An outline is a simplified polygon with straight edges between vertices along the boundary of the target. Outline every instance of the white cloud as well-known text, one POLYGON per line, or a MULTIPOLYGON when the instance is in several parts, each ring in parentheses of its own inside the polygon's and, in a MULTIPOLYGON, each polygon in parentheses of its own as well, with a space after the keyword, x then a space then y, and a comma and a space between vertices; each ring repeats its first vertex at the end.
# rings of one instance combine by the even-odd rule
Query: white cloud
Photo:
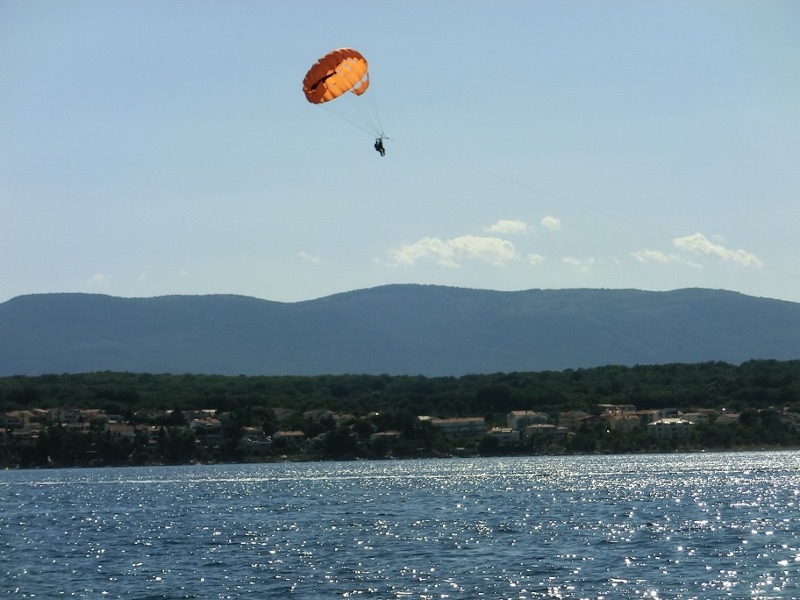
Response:
POLYGON ((466 260, 480 260, 496 266, 501 266, 518 258, 518 253, 511 242, 495 237, 487 237, 467 235, 447 240, 433 237, 423 238, 413 243, 405 245, 393 252, 394 265, 414 265, 417 261, 427 258, 433 259, 441 266, 456 268, 460 266, 459 261, 466 260))
POLYGON ((489 232, 505 234, 525 234, 531 228, 528 224, 520 220, 507 220, 501 219, 491 226, 485 229, 489 232))
POLYGON ((764 263, 753 254, 742 250, 732 250, 713 243, 700 233, 674 239, 673 242, 674 246, 682 250, 697 254, 712 256, 736 263, 746 267, 762 267, 764 263))
POLYGON ((562 262, 573 268, 574 268, 582 272, 588 272, 595 261, 595 258, 581 259, 574 257, 562 257, 562 262))
POLYGON ((545 228, 551 231, 558 231, 561 226, 561 222, 558 218, 551 216, 545 216, 541 221, 541 225, 545 228))
POLYGON ((305 261, 309 262, 313 264, 317 264, 321 263, 321 258, 317 256, 312 255, 303 251, 298 252, 298 256, 305 261))
POLYGON ((664 254, 663 252, 656 250, 642 250, 644 251, 631 252, 630 255, 637 259, 641 263, 657 262, 663 264, 667 264, 680 259, 677 256, 664 254))
POLYGON ((534 266, 539 265, 544 263, 546 259, 544 256, 537 254, 530 254, 525 258, 529 264, 534 266))
POLYGON ((137 282, 141 283, 147 280, 147 273, 141 272, 137 278, 137 282))
POLYGON ((107 281, 107 277, 104 274, 100 273, 96 273, 88 280, 92 283, 104 283, 107 281))

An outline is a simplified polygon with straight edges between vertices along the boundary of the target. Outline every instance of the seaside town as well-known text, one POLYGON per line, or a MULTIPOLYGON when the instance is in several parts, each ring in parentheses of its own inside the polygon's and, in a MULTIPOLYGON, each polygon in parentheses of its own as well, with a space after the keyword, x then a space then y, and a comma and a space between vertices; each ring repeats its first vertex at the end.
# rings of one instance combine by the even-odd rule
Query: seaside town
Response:
MULTIPOLYGON (((785 430, 794 440, 800 430, 800 414, 787 409, 734 412, 713 408, 700 408, 686 413, 674 408, 639 410, 632 404, 597 404, 591 412, 572 410, 554 414, 529 410, 512 410, 505 415, 505 423, 489 423, 481 416, 445 418, 420 416, 398 428, 388 428, 379 411, 358 416, 321 409, 300 412, 287 408, 273 408, 261 426, 243 424, 239 415, 212 409, 176 411, 150 410, 129 415, 108 414, 101 409, 63 408, 12 410, 4 413, 0 450, 4 467, 37 467, 172 464, 200 462, 419 457, 532 453, 664 451, 727 448, 770 441, 740 435, 747 426, 785 430)), ((773 436, 772 444, 787 441, 773 436)))

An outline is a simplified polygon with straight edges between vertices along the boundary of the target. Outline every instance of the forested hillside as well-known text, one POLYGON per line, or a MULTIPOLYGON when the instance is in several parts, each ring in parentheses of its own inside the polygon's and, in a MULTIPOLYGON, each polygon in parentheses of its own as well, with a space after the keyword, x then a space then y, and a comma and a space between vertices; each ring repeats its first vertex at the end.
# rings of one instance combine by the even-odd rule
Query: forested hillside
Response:
POLYGON ((109 371, 238 375, 317 375, 350 373, 441 376, 480 373, 557 370, 613 365, 719 362, 739 363, 753 359, 800 360, 800 304, 717 290, 691 289, 657 293, 632 290, 534 290, 507 292, 413 285, 395 285, 350 292, 305 302, 281 303, 236 296, 175 296, 152 298, 121 298, 82 294, 49 294, 18 297, 0 305, 0 376, 109 371))
POLYGON ((640 408, 725 406, 733 410, 745 407, 800 406, 800 361, 749 361, 739 365, 718 362, 686 364, 615 366, 557 371, 503 373, 449 377, 370 375, 314 376, 255 376, 163 375, 107 372, 34 376, 0 377, 0 411, 37 407, 46 408, 68 405, 85 408, 104 408, 108 413, 123 414, 150 409, 213 409, 218 411, 247 410, 256 414, 276 406, 300 411, 322 409, 359 414, 381 411, 447 416, 502 414, 511 410, 535 410, 590 409, 596 403, 633 404, 640 408))

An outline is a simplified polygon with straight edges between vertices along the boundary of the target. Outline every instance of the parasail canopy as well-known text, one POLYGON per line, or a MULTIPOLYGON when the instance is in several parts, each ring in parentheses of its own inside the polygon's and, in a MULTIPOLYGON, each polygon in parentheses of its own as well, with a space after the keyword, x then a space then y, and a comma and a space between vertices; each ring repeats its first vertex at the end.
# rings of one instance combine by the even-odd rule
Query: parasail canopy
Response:
POLYGON ((330 52, 321 58, 310 68, 303 81, 303 91, 308 101, 314 104, 320 104, 328 102, 348 92, 359 96, 365 92, 369 85, 368 62, 358 51, 348 48, 340 48, 330 52))

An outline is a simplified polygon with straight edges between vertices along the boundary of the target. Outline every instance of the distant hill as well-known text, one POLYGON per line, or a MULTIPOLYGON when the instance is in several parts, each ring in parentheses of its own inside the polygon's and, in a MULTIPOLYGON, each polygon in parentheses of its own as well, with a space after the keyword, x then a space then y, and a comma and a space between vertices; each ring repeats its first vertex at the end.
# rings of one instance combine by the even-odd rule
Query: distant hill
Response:
POLYGON ((46 294, 21 296, 0 304, 0 375, 112 371, 238 375, 407 374, 434 376, 500 372, 558 370, 616 364, 622 365, 722 361, 736 364, 751 359, 800 359, 800 304, 708 289, 688 289, 666 292, 626 290, 536 290, 505 292, 416 285, 392 285, 333 295, 308 302, 282 303, 229 295, 122 298, 88 294, 46 294))

